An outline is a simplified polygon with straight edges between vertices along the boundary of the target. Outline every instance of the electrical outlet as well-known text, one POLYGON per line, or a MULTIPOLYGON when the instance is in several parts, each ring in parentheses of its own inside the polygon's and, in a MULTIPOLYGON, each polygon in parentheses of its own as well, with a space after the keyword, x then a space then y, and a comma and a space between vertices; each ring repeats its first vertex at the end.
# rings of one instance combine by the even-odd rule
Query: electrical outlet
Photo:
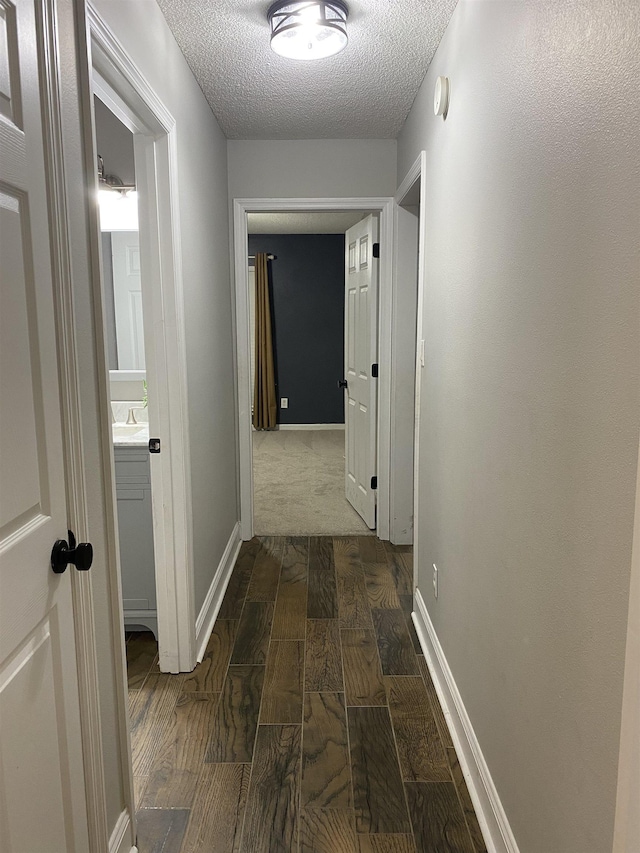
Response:
POLYGON ((434 595, 437 600, 438 597, 438 570, 437 566, 433 563, 433 583, 434 595))
POLYGON ((280 408, 283 409, 287 409, 288 407, 289 402, 287 397, 282 397, 280 403, 280 408))

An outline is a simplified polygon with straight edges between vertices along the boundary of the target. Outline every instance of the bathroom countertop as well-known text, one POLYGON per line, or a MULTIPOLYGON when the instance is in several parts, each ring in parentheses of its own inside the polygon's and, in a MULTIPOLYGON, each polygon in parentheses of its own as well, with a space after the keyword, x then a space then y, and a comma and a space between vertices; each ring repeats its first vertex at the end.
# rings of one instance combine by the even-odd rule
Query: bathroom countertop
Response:
POLYGON ((127 446, 136 447, 148 446, 149 438, 149 431, 147 423, 131 424, 113 423, 112 427, 113 445, 119 447, 127 446))

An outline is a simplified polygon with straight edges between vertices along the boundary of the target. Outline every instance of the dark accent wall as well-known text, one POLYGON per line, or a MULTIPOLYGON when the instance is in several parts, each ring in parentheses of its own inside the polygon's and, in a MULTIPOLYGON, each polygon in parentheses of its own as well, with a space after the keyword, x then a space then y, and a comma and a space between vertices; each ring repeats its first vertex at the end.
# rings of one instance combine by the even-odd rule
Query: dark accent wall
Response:
POLYGON ((289 397, 289 409, 279 409, 279 423, 344 423, 344 392, 336 385, 343 376, 344 364, 344 235, 249 235, 249 255, 267 251, 278 256, 272 263, 272 299, 275 339, 278 406, 282 397, 289 397))

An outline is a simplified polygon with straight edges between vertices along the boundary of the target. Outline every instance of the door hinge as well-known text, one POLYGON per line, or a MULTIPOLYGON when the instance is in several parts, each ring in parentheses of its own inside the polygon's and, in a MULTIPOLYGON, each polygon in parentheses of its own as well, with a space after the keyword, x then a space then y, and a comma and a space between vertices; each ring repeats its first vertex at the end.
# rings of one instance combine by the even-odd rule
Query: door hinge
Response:
POLYGON ((375 242, 377 243, 373 243, 372 250, 373 248, 373 257, 375 258, 379 258, 380 256, 380 246, 379 242, 375 242))
POLYGON ((373 476, 372 478, 371 476, 371 488, 372 490, 376 490, 377 488, 377 476, 373 476))
POLYGON ((379 367, 377 363, 371 365, 371 376, 374 378, 378 378, 379 372, 379 367))

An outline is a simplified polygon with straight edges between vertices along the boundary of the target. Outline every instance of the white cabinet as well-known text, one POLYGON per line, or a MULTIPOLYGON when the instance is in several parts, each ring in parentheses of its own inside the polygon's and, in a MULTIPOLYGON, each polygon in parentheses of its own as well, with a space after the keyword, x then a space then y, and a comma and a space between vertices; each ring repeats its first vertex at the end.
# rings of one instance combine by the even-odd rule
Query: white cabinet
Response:
POLYGON ((125 627, 142 626, 152 631, 157 639, 157 619, 155 573, 149 454, 148 447, 144 445, 139 447, 125 446, 116 446, 114 450, 122 584, 125 627))

